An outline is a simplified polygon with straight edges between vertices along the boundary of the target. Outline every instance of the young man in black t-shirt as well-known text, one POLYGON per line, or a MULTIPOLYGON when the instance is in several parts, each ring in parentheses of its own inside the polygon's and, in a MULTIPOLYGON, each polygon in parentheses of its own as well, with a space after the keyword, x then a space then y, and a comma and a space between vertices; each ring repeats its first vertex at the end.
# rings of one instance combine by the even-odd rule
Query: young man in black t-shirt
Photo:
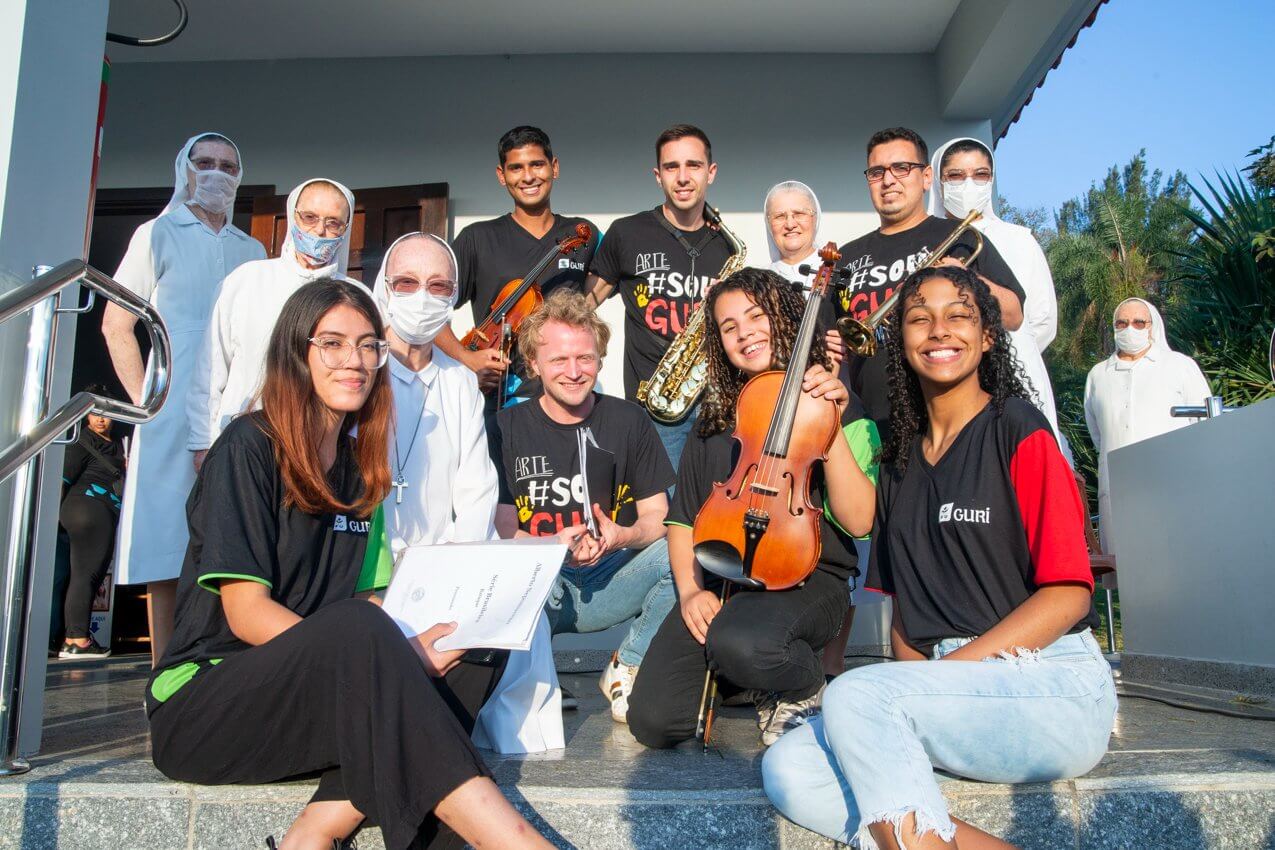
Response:
POLYGON ((593 391, 610 332, 582 295, 558 291, 525 324, 518 345, 531 370, 544 384, 539 398, 501 410, 497 417, 502 440, 497 465, 502 484, 495 524, 502 537, 555 536, 572 548, 546 607, 553 632, 597 632, 633 619, 629 632, 603 673, 601 689, 611 702, 612 718, 625 723, 630 689, 654 632, 674 605, 674 593, 663 524, 668 508, 667 490, 674 482, 674 471, 651 422, 642 409, 629 402, 593 391))
MULTIPOLYGON (((841 266, 852 274, 842 280, 844 287, 833 303, 837 317, 850 316, 863 321, 956 229, 952 221, 928 215, 924 201, 933 179, 926 142, 915 132, 902 126, 878 131, 868 140, 866 175, 871 201, 879 216, 881 227, 840 247, 841 266)), ((1005 328, 1015 330, 1022 324, 1023 289, 989 239, 984 236, 984 248, 970 267, 988 284, 1001 307, 1005 328)), ((889 429, 889 402, 883 355, 878 344, 878 353, 870 358, 849 357, 850 385, 884 435, 889 429)), ((946 265, 957 264, 972 253, 976 242, 968 230, 941 262, 946 265)))
MULTIPOLYGON (((655 176, 665 195, 661 206, 614 221, 603 240, 587 283, 587 291, 596 306, 619 291, 625 306, 624 374, 625 398, 636 403, 639 385, 648 379, 674 337, 684 329, 687 319, 705 296, 708 288, 733 252, 721 232, 709 227, 704 216, 705 194, 717 171, 707 134, 692 125, 677 125, 664 131, 657 140, 655 176)), ((674 466, 678 463, 684 442, 696 415, 693 408, 681 422, 673 425, 655 423, 674 466)))
MULTIPOLYGON (((559 163, 547 135, 537 127, 521 126, 504 133, 498 144, 497 180, 510 193, 514 206, 512 213, 466 226, 452 243, 458 260, 458 307, 470 303, 475 326, 488 316, 499 291, 511 280, 524 277, 541 258, 563 238, 575 236, 578 223, 588 224, 593 234, 588 245, 566 256, 557 256, 536 281, 544 295, 564 286, 581 292, 598 244, 598 228, 585 219, 554 214, 550 199, 553 184, 559 175, 559 163)), ((435 341, 443 352, 467 366, 478 375, 480 388, 488 395, 488 412, 494 414, 504 377, 503 397, 531 398, 539 392, 536 382, 528 382, 516 355, 507 364, 497 348, 472 351, 463 348, 450 328, 444 328, 435 341)))

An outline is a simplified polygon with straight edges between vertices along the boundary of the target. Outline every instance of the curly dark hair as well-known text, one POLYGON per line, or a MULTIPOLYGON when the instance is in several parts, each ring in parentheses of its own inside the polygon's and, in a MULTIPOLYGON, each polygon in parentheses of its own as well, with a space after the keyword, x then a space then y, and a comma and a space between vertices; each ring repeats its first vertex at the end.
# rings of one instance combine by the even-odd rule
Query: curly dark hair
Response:
POLYGON ((908 363, 903 348, 901 331, 903 315, 913 297, 924 282, 939 277, 948 278, 962 293, 971 295, 985 329, 992 337, 992 347, 983 354, 978 366, 979 386, 991 396, 997 414, 1002 413, 1007 399, 1016 397, 1032 401, 1032 387, 1012 349, 1008 333, 1003 325, 1000 307, 987 284, 974 273, 958 267, 945 266, 920 270, 905 280, 901 287, 899 297, 885 327, 884 354, 886 358, 890 404, 890 432, 882 446, 881 461, 892 464, 901 471, 906 470, 914 439, 928 428, 928 413, 917 376, 908 363))
MULTIPOLYGON (((703 437, 733 430, 736 416, 736 403, 748 379, 744 372, 731 364, 725 353, 714 311, 717 298, 730 291, 742 292, 755 304, 761 307, 771 322, 771 346, 774 358, 772 369, 786 369, 805 308, 805 298, 797 290, 797 286, 773 271, 749 267, 742 269, 713 286, 706 300, 704 348, 708 370, 707 386, 699 417, 698 434, 703 437)), ((808 363, 817 363, 832 372, 834 368, 825 348, 825 330, 821 320, 816 328, 808 363)))

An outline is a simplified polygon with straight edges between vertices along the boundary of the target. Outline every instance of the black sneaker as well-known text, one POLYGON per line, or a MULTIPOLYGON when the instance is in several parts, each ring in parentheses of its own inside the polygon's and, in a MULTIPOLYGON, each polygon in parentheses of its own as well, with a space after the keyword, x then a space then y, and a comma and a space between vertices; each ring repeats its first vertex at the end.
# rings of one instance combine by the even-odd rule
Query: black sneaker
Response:
POLYGON ((111 656, 111 650, 100 646, 91 637, 88 646, 82 646, 68 641, 64 642, 58 654, 59 659, 72 659, 76 658, 87 659, 103 659, 111 656))
POLYGON ((561 698, 561 708, 565 711, 571 711, 578 710, 579 706, 579 699, 565 687, 560 684, 561 698))
MULTIPOLYGON (((334 838, 333 843, 332 850, 357 850, 357 845, 354 839, 350 838, 343 842, 334 838)), ((277 850, 278 846, 272 836, 268 836, 266 840, 266 847, 270 850, 277 850)))

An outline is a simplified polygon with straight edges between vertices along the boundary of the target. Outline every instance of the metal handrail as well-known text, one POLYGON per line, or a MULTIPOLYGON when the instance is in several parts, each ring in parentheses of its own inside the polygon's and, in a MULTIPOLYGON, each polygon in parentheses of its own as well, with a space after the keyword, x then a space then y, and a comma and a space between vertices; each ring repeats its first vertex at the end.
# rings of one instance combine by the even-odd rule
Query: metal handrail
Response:
POLYGON ((140 406, 86 392, 78 393, 0 453, 0 483, 5 480, 28 460, 47 446, 90 412, 131 424, 141 424, 154 419, 167 397, 171 381, 171 346, 164 322, 155 307, 101 272, 80 260, 70 260, 36 277, 30 284, 0 296, 0 323, 28 310, 43 300, 76 283, 82 282, 142 320, 150 338, 152 352, 147 395, 140 406))
POLYGON ((20 437, 0 453, 0 482, 14 476, 11 522, 4 552, 3 593, 0 597, 3 619, 0 634, 0 777, 29 771, 29 764, 20 757, 19 736, 21 707, 27 678, 26 661, 32 587, 36 561, 35 541, 40 523, 41 483, 44 457, 40 453, 91 411, 137 425, 152 420, 165 402, 170 388, 171 347, 166 327, 154 307, 81 260, 72 260, 53 268, 37 267, 32 283, 0 296, 0 323, 31 310, 19 416, 20 437), (90 303, 96 291, 142 320, 153 345, 142 404, 131 404, 82 391, 48 415, 53 388, 59 313, 83 313, 89 306, 59 307, 61 291, 78 282, 90 287, 90 303))

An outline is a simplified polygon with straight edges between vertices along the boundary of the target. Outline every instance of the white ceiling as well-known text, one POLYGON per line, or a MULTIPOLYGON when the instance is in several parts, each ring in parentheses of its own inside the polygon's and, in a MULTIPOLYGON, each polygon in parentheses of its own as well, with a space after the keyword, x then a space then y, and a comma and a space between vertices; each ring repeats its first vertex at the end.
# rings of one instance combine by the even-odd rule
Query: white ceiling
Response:
MULTIPOLYGON (((786 3, 743 0, 410 0, 187 0, 191 19, 185 32, 171 44, 148 49, 109 44, 111 61, 191 61, 396 56, 591 53, 931 53, 935 49, 961 0, 790 0, 786 3)), ((108 30, 132 36, 155 36, 170 30, 177 17, 172 0, 111 0, 108 30)), ((567 81, 546 81, 551 87, 567 81)))

